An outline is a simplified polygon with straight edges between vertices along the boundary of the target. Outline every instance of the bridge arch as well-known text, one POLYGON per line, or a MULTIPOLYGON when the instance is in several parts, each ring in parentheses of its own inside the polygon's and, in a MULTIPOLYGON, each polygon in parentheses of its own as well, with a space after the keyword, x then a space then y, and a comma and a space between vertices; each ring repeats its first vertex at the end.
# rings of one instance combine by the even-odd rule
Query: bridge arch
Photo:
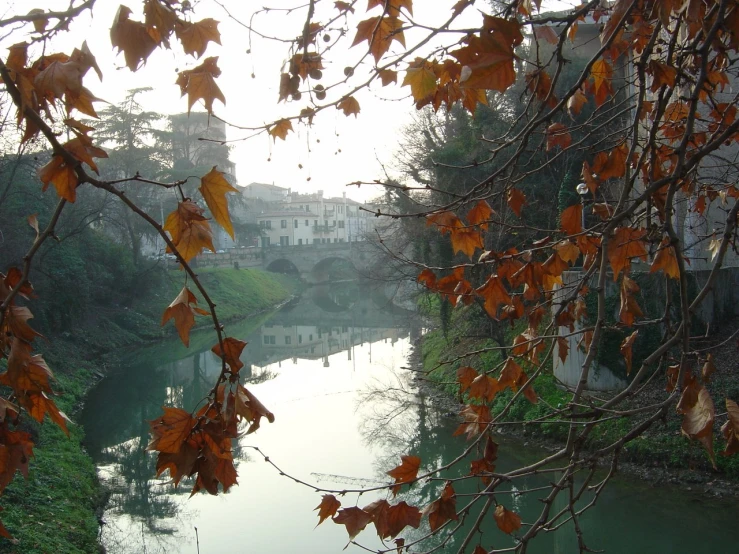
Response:
POLYGON ((332 255, 321 258, 318 262, 314 264, 310 272, 311 279, 315 282, 323 282, 332 279, 337 279, 347 278, 352 279, 356 278, 358 271, 354 262, 351 258, 340 255, 332 255))
POLYGON ((300 271, 298 267, 290 260, 286 258, 279 258, 272 261, 267 265, 266 270, 271 272, 280 273, 300 277, 300 271))

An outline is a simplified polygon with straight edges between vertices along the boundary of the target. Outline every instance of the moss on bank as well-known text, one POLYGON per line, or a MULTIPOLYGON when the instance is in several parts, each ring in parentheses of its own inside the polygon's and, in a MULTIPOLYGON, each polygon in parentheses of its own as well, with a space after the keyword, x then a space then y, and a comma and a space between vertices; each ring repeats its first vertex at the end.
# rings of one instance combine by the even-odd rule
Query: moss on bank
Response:
MULTIPOLYGON (((95 553, 99 548, 97 539, 99 529, 96 513, 104 504, 104 493, 97 479, 94 464, 83 448, 84 431, 80 425, 70 424, 70 438, 48 420, 41 426, 24 416, 24 424, 34 436, 35 447, 27 481, 19 473, 0 498, 0 518, 14 537, 14 541, 0 539, 0 553, 95 553)), ((49 336, 49 341, 38 341, 37 346, 58 378, 53 388, 61 394, 55 400, 61 409, 73 418, 96 374, 114 363, 116 350, 133 346, 138 347, 174 333, 173 326, 160 327, 161 313, 181 289, 185 278, 181 272, 170 271, 155 276, 156 285, 146 289, 143 294, 115 307, 103 307, 88 314, 83 325, 49 336)), ((265 311, 288 299, 298 283, 286 277, 257 270, 201 269, 200 276, 214 303, 223 322, 233 322, 252 314, 265 311)), ((198 322, 204 328, 213 324, 204 316, 198 322)))
MULTIPOLYGON (((469 400, 461 394, 455 373, 460 366, 469 365, 479 371, 493 368, 503 360, 498 351, 462 357, 469 353, 496 345, 491 339, 477 337, 470 325, 469 308, 462 307, 453 310, 446 335, 440 326, 423 336, 421 348, 423 367, 428 373, 429 380, 438 388, 464 402, 469 400)), ((622 451, 621 460, 651 466, 683 470, 713 471, 705 451, 697 441, 691 441, 680 434, 681 418, 672 408, 663 422, 659 421, 639 437, 628 443, 622 451)), ((550 367, 541 373, 534 386, 539 402, 533 405, 522 396, 512 405, 505 421, 534 421, 546 417, 552 407, 564 406, 571 396, 559 386, 550 367)), ((594 449, 611 444, 635 426, 639 420, 632 418, 621 418, 601 422, 591 435, 586 447, 594 449)), ((566 424, 550 422, 505 427, 505 431, 559 442, 566 439, 568 428, 566 424)), ((720 425, 715 425, 715 442, 717 473, 735 480, 739 479, 739 456, 724 457, 717 454, 725 445, 719 431, 720 425)), ((711 386, 721 392, 718 396, 734 397, 737 393, 730 390, 732 375, 716 375, 711 386)), ((491 406, 492 414, 500 413, 510 400, 513 393, 508 389, 497 394, 491 406)), ((647 401, 651 401, 650 393, 660 395, 660 385, 652 383, 653 392, 646 391, 647 401)), ((507 331, 508 345, 521 329, 513 328, 507 331)), ((433 318, 433 310, 428 309, 426 315, 433 318)), ((527 373, 531 374, 530 367, 524 367, 527 373)), ((723 406, 717 406, 718 412, 723 406)))

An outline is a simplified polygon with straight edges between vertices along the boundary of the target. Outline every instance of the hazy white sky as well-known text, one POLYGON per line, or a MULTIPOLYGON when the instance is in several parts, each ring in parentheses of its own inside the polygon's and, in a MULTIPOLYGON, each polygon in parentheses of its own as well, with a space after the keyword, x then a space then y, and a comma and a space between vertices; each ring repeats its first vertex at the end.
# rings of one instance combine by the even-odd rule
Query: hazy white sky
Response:
MULTIPOLYGON (((381 193, 375 186, 345 187, 347 182, 372 180, 383 176, 380 161, 390 168, 401 128, 408 124, 415 109, 408 88, 392 85, 383 88, 378 84, 355 95, 362 107, 358 118, 348 117, 333 107, 319 114, 310 128, 296 122, 286 141, 274 140, 265 134, 243 141, 233 142, 232 160, 237 163, 237 177, 242 186, 254 181, 274 184, 303 192, 323 189, 327 195, 340 195, 343 190, 352 198, 364 200, 381 193)), ((227 100, 226 107, 215 101, 214 112, 230 123, 246 127, 262 125, 284 116, 294 115, 310 103, 306 93, 300 101, 277 104, 280 69, 288 56, 288 44, 252 37, 250 55, 247 31, 231 19, 214 0, 194 0, 196 20, 211 17, 219 21, 223 46, 210 43, 204 57, 218 56, 222 75, 217 81, 227 100)), ((141 98, 145 108, 167 114, 185 112, 188 104, 175 84, 177 70, 191 68, 203 61, 185 55, 173 39, 173 50, 156 50, 143 68, 133 74, 126 68, 122 55, 114 55, 110 42, 109 29, 119 5, 116 0, 98 0, 92 12, 74 22, 71 32, 55 41, 47 50, 70 52, 86 39, 104 74, 102 83, 92 71, 85 78, 85 84, 96 96, 112 103, 120 102, 128 89, 149 86, 156 89, 141 98)), ((257 16, 253 23, 255 28, 268 35, 290 38, 301 35, 305 9, 290 15, 277 11, 257 16)), ((321 83, 328 84, 341 77, 345 65, 354 65, 366 49, 366 44, 349 49, 354 32, 349 30, 350 40, 343 42, 344 48, 327 53, 332 62, 325 70, 321 83)), ((435 0, 414 2, 414 15, 417 22, 433 25, 447 18, 456 0, 435 0)), ((267 4, 271 9, 302 4, 294 0, 274 0, 262 2, 238 0, 222 0, 222 4, 241 21, 248 22, 253 11, 267 4)), ((27 12, 32 8, 63 9, 69 5, 67 0, 13 0, 0 10, 0 17, 27 12)), ((1 43, 5 46, 27 39, 32 29, 28 26, 1 43)), ((142 1, 130 0, 124 4, 133 10, 132 18, 141 20, 142 1)), ((231 140, 249 136, 252 132, 229 128, 227 137, 231 140)), ((317 14, 334 13, 332 1, 325 0, 318 5, 327 9, 317 14)), ((368 16, 359 12, 350 22, 355 24, 368 16)), ((414 43, 414 35, 406 34, 406 45, 414 43)), ((359 70, 350 85, 360 83, 359 70)), ((361 1, 357 11, 361 12, 367 4, 361 1)), ((429 45, 441 44, 436 38, 429 45)))

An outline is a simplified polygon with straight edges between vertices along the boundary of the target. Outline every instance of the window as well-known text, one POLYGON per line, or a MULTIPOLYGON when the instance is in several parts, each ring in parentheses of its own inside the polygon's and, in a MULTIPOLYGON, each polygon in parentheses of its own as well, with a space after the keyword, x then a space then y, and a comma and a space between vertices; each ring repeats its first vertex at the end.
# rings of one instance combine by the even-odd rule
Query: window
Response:
POLYGON ((259 221, 259 224, 260 228, 265 228, 265 221, 259 221))
POLYGON ((318 220, 314 220, 314 227, 318 227, 318 220))
POLYGON ((264 344, 272 344, 272 345, 276 344, 276 337, 273 335, 264 335, 263 340, 264 338, 264 344))
POLYGON ((347 333, 349 329, 348 330, 348 326, 344 326, 343 325, 342 330, 343 333, 347 333))
POLYGON ((305 221, 305 225, 306 227, 309 226, 309 220, 306 219, 305 221))
POLYGON ((342 243, 344 242, 344 239, 343 238, 339 238, 339 242, 342 243))
POLYGON ((309 341, 313 341, 313 334, 310 334, 309 337, 309 341))
POLYGON ((280 246, 289 246, 289 236, 280 236, 280 246))
POLYGON ((333 240, 334 243, 337 243, 338 241, 337 237, 336 239, 335 237, 333 240))
POLYGON ((287 220, 281 220, 281 228, 285 229, 286 227, 287 229, 287 220))
POLYGON ((344 228, 345 226, 345 222, 342 220, 341 219, 338 223, 338 227, 340 228, 344 228))
POLYGON ((298 228, 298 221, 296 218, 294 221, 294 228, 298 228))
POLYGON ((320 244, 320 239, 316 238, 313 239, 313 244, 320 244))
POLYGON ((298 241, 298 245, 302 245, 303 241, 302 243, 303 239, 301 238, 299 238, 298 241))
POLYGON ((290 345, 291 343, 291 336, 287 336, 286 334, 285 339, 285 343, 286 345, 290 345))
POLYGON ((265 225, 267 229, 271 229, 271 220, 266 220, 265 223, 265 225))
POLYGON ((265 247, 269 247, 270 245, 270 237, 261 237, 262 239, 262 246, 265 247))
POLYGON ((332 220, 332 227, 335 227, 336 225, 336 220, 332 220))
POLYGON ((298 335, 298 343, 301 344, 302 344, 302 335, 298 335))

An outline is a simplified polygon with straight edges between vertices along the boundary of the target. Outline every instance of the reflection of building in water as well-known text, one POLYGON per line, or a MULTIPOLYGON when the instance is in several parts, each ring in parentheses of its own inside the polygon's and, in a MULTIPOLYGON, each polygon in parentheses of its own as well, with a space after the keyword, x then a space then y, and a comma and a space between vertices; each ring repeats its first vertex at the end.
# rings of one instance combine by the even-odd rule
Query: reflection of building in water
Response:
POLYGON ((343 351, 348 351, 348 359, 351 359, 351 347, 386 339, 393 342, 408 335, 407 329, 385 328, 373 328, 349 326, 274 325, 267 324, 260 329, 259 345, 250 345, 255 347, 249 351, 249 356, 252 361, 264 365, 281 361, 290 358, 296 363, 298 359, 324 359, 324 366, 328 366, 328 356, 343 351))

